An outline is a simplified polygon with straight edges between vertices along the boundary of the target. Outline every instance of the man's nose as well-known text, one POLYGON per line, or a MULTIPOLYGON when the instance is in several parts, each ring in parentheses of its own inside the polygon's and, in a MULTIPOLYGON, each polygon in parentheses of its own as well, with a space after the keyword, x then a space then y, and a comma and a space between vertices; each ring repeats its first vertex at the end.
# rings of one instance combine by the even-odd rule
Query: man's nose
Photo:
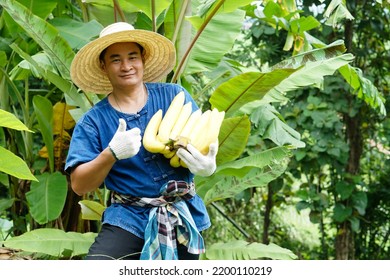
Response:
POLYGON ((122 62, 121 65, 121 70, 124 71, 129 71, 133 66, 131 62, 127 60, 126 60, 122 62))

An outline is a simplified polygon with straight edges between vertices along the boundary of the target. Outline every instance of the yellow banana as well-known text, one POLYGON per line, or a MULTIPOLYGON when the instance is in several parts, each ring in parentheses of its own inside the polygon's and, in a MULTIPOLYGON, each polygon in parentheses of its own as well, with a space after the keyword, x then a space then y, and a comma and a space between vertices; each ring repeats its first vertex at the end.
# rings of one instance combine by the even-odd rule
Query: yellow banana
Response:
POLYGON ((181 166, 180 161, 180 159, 176 153, 170 160, 170 164, 171 166, 176 168, 181 166))
POLYGON ((158 153, 164 150, 166 146, 157 139, 157 132, 159 128, 160 124, 162 120, 162 110, 160 109, 153 115, 146 127, 143 138, 143 145, 146 150, 152 153, 158 153))
POLYGON ((189 136, 190 141, 190 145, 191 144, 199 150, 199 145, 207 136, 207 131, 204 130, 207 129, 207 128, 211 113, 211 110, 206 110, 208 111, 203 112, 197 123, 193 128, 189 136))
POLYGON ((175 96, 167 110, 162 120, 158 131, 157 138, 162 143, 166 144, 168 143, 170 139, 169 139, 171 131, 175 123, 179 116, 184 103, 185 97, 185 95, 183 91, 181 91, 175 96))
POLYGON ((189 136, 193 128, 197 123, 202 113, 200 109, 198 109, 191 114, 180 133, 176 140, 174 141, 173 146, 176 150, 180 147, 186 147, 188 142, 190 141, 189 136))
POLYGON ((194 127, 197 123, 202 114, 202 111, 199 109, 197 110, 191 114, 182 130, 179 135, 181 137, 189 138, 190 134, 194 127))
POLYGON ((200 152, 205 155, 208 153, 209 148, 210 144, 215 143, 218 139, 218 137, 223 120, 225 115, 224 111, 220 112, 215 108, 214 108, 211 113, 207 127, 207 129, 205 129, 206 136, 203 141, 200 142, 197 147, 200 152))
POLYGON ((169 150, 169 152, 165 152, 163 153, 164 157, 169 159, 173 157, 176 153, 176 150, 171 150, 173 151, 169 150))
POLYGON ((177 140, 177 138, 185 125, 190 116, 192 112, 192 104, 190 101, 183 106, 181 111, 171 131, 170 136, 169 138, 172 140, 177 140))

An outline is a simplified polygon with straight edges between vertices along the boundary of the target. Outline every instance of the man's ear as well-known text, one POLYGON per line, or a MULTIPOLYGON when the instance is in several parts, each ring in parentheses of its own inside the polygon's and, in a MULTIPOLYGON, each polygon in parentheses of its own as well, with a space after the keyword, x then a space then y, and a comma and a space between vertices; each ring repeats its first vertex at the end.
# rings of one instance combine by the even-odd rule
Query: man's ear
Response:
POLYGON ((100 61, 100 67, 104 72, 106 70, 105 63, 102 61, 100 61))
POLYGON ((141 58, 143 63, 144 66, 145 64, 146 59, 145 55, 146 57, 145 53, 145 49, 143 49, 141 54, 141 58))

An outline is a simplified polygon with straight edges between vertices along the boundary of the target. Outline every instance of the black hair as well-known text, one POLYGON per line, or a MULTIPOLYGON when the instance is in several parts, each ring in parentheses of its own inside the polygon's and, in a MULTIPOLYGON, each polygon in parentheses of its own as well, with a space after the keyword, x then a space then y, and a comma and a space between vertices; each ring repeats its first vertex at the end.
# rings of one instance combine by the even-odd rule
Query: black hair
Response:
MULTIPOLYGON (((104 62, 104 57, 108 47, 106 47, 100 54, 99 56, 99 60, 100 62, 104 62)), ((143 56, 144 51, 144 47, 143 46, 136 42, 134 42, 138 47, 142 56, 143 56)))

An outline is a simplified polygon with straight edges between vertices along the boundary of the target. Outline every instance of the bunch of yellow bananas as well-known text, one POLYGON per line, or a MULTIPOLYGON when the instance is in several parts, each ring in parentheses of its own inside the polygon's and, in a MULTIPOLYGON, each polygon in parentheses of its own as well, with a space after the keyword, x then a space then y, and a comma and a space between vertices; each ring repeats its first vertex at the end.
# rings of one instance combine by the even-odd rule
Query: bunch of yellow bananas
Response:
POLYGON ((177 149, 181 147, 185 148, 190 143, 204 155, 208 154, 209 145, 217 141, 220 129, 225 113, 224 111, 220 112, 216 109, 206 111, 202 113, 200 109, 192 112, 192 106, 191 102, 184 104, 185 98, 184 92, 179 92, 172 101, 166 113, 163 118, 161 109, 154 114, 147 125, 143 138, 143 145, 145 149, 152 153, 160 153, 170 160, 171 167, 186 167, 176 154, 177 149))

